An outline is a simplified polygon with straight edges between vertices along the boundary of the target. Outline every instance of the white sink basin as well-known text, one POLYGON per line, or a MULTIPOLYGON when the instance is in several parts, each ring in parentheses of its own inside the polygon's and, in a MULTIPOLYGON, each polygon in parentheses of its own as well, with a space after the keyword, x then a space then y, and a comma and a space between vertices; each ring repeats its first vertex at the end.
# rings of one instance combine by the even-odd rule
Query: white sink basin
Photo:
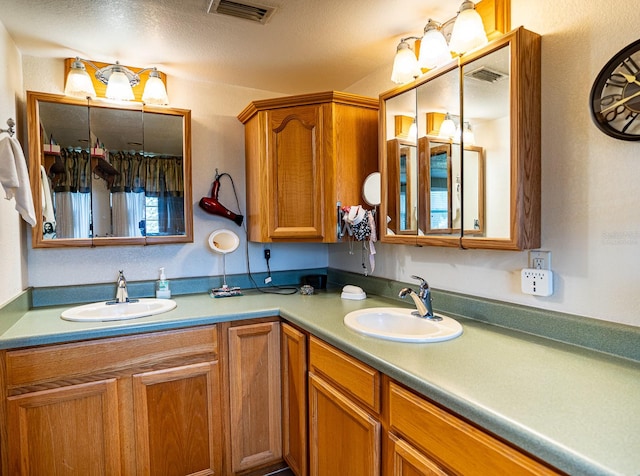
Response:
POLYGON ((168 299, 161 299, 150 298, 146 299, 140 299, 136 302, 109 304, 105 301, 78 306, 62 311, 61 318, 65 320, 85 322, 98 321, 112 321, 132 319, 147 316, 159 314, 169 311, 175 308, 177 304, 174 300, 168 299))
POLYGON ((358 333, 387 340, 418 343, 446 341, 458 337, 463 331, 461 324, 452 318, 440 314, 436 316, 442 317, 442 321, 434 321, 412 315, 412 309, 402 308, 381 307, 358 310, 348 313, 344 318, 344 324, 358 333))

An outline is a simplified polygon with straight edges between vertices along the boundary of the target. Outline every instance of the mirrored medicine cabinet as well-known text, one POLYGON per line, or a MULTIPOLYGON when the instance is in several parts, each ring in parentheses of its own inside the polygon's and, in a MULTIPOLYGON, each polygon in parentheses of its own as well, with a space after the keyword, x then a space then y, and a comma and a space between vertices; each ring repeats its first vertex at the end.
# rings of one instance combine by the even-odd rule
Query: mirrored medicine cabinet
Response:
POLYGON ((511 250, 532 249, 540 246, 540 36, 519 27, 482 48, 464 55, 410 83, 381 94, 380 103, 382 145, 380 167, 382 175, 381 240, 386 243, 511 250))
POLYGON ((27 91, 27 107, 31 185, 38 222, 32 233, 33 248, 151 244, 193 242, 191 183, 191 155, 190 110, 148 106, 141 103, 115 103, 102 100, 80 99, 60 95, 27 91))

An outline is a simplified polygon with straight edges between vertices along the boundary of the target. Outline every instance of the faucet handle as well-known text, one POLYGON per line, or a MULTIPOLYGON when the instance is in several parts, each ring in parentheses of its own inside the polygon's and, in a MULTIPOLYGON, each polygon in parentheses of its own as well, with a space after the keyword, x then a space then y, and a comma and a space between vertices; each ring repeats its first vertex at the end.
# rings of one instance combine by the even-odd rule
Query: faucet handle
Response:
POLYGON ((420 283, 420 287, 423 288, 429 288, 429 286, 426 280, 423 278, 416 275, 412 275, 411 278, 418 280, 420 283))

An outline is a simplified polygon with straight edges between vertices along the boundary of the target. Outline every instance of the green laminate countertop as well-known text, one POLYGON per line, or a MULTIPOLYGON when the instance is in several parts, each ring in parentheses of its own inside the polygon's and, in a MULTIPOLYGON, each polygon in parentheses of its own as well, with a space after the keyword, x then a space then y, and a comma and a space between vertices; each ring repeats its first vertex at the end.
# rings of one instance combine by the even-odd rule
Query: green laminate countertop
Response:
POLYGON ((64 321, 58 316, 69 305, 33 309, 14 319, 0 336, 0 348, 6 349, 185 327, 234 320, 278 315, 370 365, 411 388, 565 472, 577 475, 619 474, 640 476, 640 363, 602 353, 457 316, 464 329, 462 336, 447 342, 425 344, 397 343, 360 335, 343 326, 342 317, 350 311, 369 307, 398 306, 398 301, 373 296, 361 301, 341 300, 339 292, 320 292, 310 296, 265 294, 253 291, 241 297, 214 299, 204 293, 176 297, 177 308, 164 314, 119 322, 82 323, 64 321))

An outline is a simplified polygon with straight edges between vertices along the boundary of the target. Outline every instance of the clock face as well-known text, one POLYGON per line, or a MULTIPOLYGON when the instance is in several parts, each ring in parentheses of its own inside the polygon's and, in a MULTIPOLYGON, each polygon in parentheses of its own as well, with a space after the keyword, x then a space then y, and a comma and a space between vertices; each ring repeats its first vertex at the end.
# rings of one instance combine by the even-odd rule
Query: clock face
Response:
POLYGON ((626 47, 618 53, 606 64, 597 77, 591 89, 590 100, 591 111, 594 122, 600 130, 614 138, 633 141, 640 140, 640 39, 626 47))

